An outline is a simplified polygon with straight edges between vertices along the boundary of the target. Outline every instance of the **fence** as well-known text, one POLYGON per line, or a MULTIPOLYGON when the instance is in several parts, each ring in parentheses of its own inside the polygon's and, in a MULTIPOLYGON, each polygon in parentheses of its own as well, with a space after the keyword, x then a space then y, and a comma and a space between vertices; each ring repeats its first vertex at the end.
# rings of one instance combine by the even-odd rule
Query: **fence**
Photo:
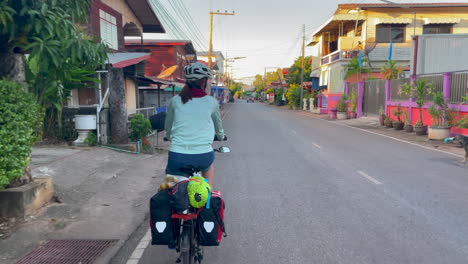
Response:
POLYGON ((156 114, 157 111, 155 107, 150 107, 146 108, 141 108, 136 110, 137 115, 138 114, 143 114, 147 120, 148 118, 149 120, 149 117, 155 114, 156 114))
MULTIPOLYGON (((432 92, 434 93, 439 92, 443 92, 444 78, 445 77, 441 74, 437 74, 439 75, 421 75, 417 76, 417 79, 420 80, 426 80, 427 82, 428 83, 432 85, 432 92)), ((426 97, 427 102, 428 101, 432 101, 433 96, 431 95, 430 95, 426 97)))
POLYGON ((451 86, 450 101, 452 103, 462 103, 466 101, 462 99, 464 98, 462 97, 468 96, 468 72, 457 72, 459 73, 454 73, 452 76, 451 86))
POLYGON ((410 83, 410 79, 408 78, 402 78, 404 79, 400 79, 392 80, 391 82, 390 95, 390 99, 396 101, 408 101, 410 96, 403 94, 403 85, 407 83, 410 83))
POLYGON ((378 114, 380 109, 385 107, 385 80, 379 79, 377 80, 367 81, 364 87, 363 108, 363 112, 367 114, 378 114))
POLYGON ((356 83, 350 83, 348 87, 350 88, 348 88, 349 90, 349 94, 356 93, 357 95, 358 91, 358 84, 356 83))

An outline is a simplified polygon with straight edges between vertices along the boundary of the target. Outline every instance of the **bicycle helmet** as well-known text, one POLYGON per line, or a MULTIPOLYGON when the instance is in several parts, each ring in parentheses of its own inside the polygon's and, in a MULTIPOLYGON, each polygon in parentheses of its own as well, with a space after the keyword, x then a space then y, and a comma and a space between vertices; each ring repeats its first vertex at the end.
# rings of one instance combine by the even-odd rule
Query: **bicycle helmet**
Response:
POLYGON ((205 65, 199 62, 195 62, 188 65, 184 68, 184 75, 186 80, 191 81, 197 80, 205 78, 212 78, 213 75, 210 69, 205 65))

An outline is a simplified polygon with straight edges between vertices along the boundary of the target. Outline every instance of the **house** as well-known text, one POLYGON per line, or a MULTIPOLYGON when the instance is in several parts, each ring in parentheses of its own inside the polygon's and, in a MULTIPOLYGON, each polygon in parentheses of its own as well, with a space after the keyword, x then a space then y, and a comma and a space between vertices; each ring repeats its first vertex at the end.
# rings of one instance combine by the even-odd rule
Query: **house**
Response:
MULTIPOLYGON (((333 107, 345 88, 344 81, 346 66, 352 58, 357 58, 362 51, 363 58, 369 61, 363 65, 371 70, 370 76, 381 78, 380 69, 388 59, 390 43, 392 43, 392 59, 396 62, 397 66, 405 70, 409 70, 412 57, 412 39, 414 35, 429 34, 447 34, 468 33, 468 4, 431 3, 423 4, 389 4, 377 3, 375 4, 340 4, 334 14, 312 34, 312 39, 308 45, 313 48, 314 56, 319 57, 320 63, 312 69, 312 77, 319 77, 319 85, 326 88, 323 99, 328 101, 328 106, 333 107)), ((353 76, 349 81, 358 81, 357 76, 353 76)), ((361 80, 368 76, 362 74, 361 80)))
POLYGON ((97 122, 98 140, 102 143, 107 143, 110 137, 113 143, 126 143, 128 139, 128 114, 135 113, 138 107, 138 100, 137 77, 144 76, 143 68, 145 60, 150 59, 150 54, 141 52, 128 52, 125 48, 125 37, 138 37, 143 44, 143 33, 165 33, 165 30, 149 1, 145 0, 92 0, 89 11, 89 22, 87 26, 88 31, 100 41, 107 44, 109 48, 109 59, 105 68, 97 72, 97 78, 101 80, 97 88, 83 88, 74 90, 68 104, 68 111, 77 114, 90 114, 97 115, 97 122))
POLYGON ((191 41, 185 40, 168 40, 146 39, 142 42, 137 39, 126 40, 125 46, 128 52, 137 52, 150 53, 149 58, 146 62, 144 69, 144 74, 145 78, 140 79, 138 84, 139 96, 139 108, 163 108, 167 106, 167 102, 175 93, 180 91, 183 87, 185 82, 184 75, 184 67, 189 64, 197 61, 197 55, 194 47, 191 41))

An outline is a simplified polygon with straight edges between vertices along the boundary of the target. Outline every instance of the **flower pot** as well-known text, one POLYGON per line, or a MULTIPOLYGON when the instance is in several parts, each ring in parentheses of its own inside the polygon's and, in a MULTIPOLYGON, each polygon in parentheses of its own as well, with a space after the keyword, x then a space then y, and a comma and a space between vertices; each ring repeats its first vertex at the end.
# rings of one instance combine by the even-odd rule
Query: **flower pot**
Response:
POLYGON ((353 119, 357 118, 357 113, 353 112, 350 113, 350 118, 353 119))
POLYGON ((337 119, 340 120, 346 120, 347 118, 347 113, 345 112, 337 112, 337 119))
POLYGON ((410 124, 405 124, 404 128, 406 132, 411 133, 413 132, 413 126, 410 124))
POLYGON ((414 126, 414 130, 416 134, 416 135, 423 136, 421 135, 426 135, 427 133, 427 126, 414 126))
POLYGON ((380 125, 384 126, 385 124, 385 115, 380 115, 379 118, 380 125))
POLYGON ((443 140, 450 137, 450 129, 449 127, 439 126, 429 126, 428 133, 428 139, 435 140, 443 140))
POLYGON ((399 121, 394 121, 393 120, 392 125, 395 130, 403 130, 404 126, 404 123, 399 121))
POLYGON ((337 109, 335 108, 331 108, 329 112, 329 117, 332 119, 337 119, 337 109))
POLYGON ((392 128, 393 126, 392 121, 391 120, 388 120, 384 121, 385 126, 388 128, 392 128))

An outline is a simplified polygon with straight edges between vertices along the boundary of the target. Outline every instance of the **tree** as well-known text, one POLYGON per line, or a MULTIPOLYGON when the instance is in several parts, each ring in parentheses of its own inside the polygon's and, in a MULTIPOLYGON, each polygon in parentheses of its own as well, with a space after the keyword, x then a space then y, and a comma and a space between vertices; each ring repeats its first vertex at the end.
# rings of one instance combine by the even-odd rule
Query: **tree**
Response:
POLYGON ((416 122, 416 126, 424 126, 423 115, 423 107, 426 101, 428 96, 432 95, 432 84, 427 82, 426 80, 419 79, 411 83, 407 83, 403 85, 403 93, 408 96, 411 96, 415 101, 418 107, 419 111, 419 115, 420 121, 416 122))
POLYGON ((264 81, 262 76, 257 74, 253 82, 253 86, 255 87, 255 92, 260 93, 263 91, 265 86, 264 81))
POLYGON ((390 80, 397 79, 399 75, 402 71, 401 69, 396 67, 396 62, 392 60, 388 60, 385 64, 381 69, 381 73, 384 75, 385 79, 390 80))
MULTIPOLYGON (((359 62, 358 58, 352 58, 346 66, 346 68, 345 79, 346 79, 353 75, 358 75, 358 81, 361 81, 361 73, 367 73, 371 71, 368 68, 361 65, 362 67, 359 66, 359 62)), ((368 61, 365 57, 362 61, 362 63, 364 63, 368 61)))
POLYGON ((291 84, 286 93, 286 97, 288 101, 288 105, 291 107, 299 107, 300 105, 300 86, 297 84, 291 84))
POLYGON ((73 0, 2 0, 0 4, 0 21, 2 26, 0 30, 0 39, 5 40, 0 43, 0 59, 5 62, 0 65, 0 78, 5 77, 20 82, 27 81, 30 90, 34 95, 37 103, 41 105, 46 114, 44 125, 45 136, 56 137, 62 135, 61 115, 63 107, 74 88, 93 85, 93 78, 94 70, 100 67, 107 60, 106 47, 85 33, 85 29, 78 25, 87 22, 90 0, 77 1, 73 0), (30 54, 28 58, 24 63, 24 53, 30 54))
MULTIPOLYGON (((302 62, 302 56, 299 56, 291 66, 289 69, 289 72, 286 76, 286 82, 291 85, 294 84, 300 85, 301 84, 302 62)), ((312 57, 308 56, 304 58, 304 82, 308 82, 311 81, 311 58, 312 57)))

